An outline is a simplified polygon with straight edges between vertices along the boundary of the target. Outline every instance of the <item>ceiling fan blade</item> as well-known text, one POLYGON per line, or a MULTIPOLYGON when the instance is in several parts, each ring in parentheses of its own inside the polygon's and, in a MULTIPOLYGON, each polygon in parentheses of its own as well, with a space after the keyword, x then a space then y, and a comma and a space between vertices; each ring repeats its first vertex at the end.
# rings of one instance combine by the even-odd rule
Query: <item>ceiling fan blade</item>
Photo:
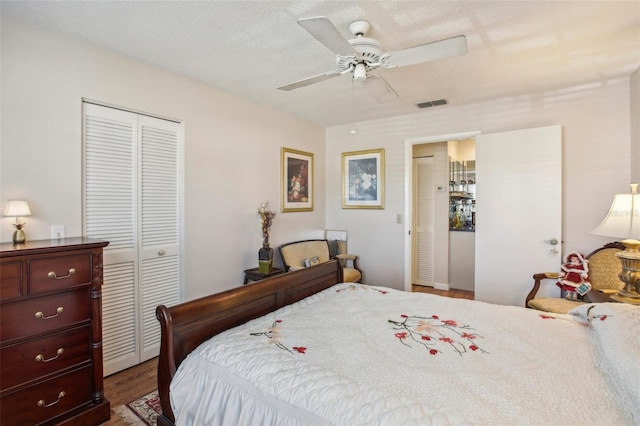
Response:
POLYGON ((289 91, 327 80, 342 74, 342 72, 338 71, 331 71, 291 83, 277 88, 278 90, 289 91))
POLYGON ((396 93, 383 78, 377 75, 370 74, 365 83, 368 92, 378 103, 382 103, 390 101, 398 97, 396 93))
POLYGON ((398 67, 412 65, 462 55, 467 52, 466 36, 459 36, 430 43, 394 52, 390 52, 389 65, 398 67))
POLYGON ((310 33, 314 37, 333 52, 342 56, 346 56, 355 55, 356 53, 350 43, 343 37, 332 23, 326 17, 314 17, 312 18, 307 18, 299 19, 298 23, 310 33))

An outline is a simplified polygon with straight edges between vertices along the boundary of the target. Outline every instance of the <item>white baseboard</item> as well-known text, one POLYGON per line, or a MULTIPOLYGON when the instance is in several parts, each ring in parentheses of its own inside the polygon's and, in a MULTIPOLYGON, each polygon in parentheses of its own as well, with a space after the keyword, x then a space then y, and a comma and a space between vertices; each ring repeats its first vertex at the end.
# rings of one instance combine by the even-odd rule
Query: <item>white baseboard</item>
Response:
POLYGON ((448 291, 450 290, 449 284, 439 283, 434 283, 433 289, 448 291))

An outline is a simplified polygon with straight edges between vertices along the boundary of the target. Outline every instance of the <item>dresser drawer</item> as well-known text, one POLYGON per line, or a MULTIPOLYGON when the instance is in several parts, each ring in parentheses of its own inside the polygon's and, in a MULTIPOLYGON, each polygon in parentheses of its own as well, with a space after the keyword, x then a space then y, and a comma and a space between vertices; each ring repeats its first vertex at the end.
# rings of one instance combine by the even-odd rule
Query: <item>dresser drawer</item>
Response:
POLYGON ((90 251, 82 253, 70 254, 28 260, 28 292, 30 295, 49 292, 66 289, 82 285, 90 285, 92 277, 92 260, 90 251))
POLYGON ((16 392, 3 394, 0 403, 2 410, 0 416, 0 425, 34 425, 53 418, 75 409, 92 403, 92 393, 93 383, 91 374, 92 368, 88 366, 39 383, 35 385, 16 392))
POLYGON ((21 286, 23 275, 23 263, 20 261, 4 261, 0 263, 0 300, 4 300, 19 297, 22 295, 22 290, 21 286))
POLYGON ((63 332, 54 334, 38 339, 3 348, 0 352, 1 363, 0 368, 2 380, 1 385, 3 390, 52 374, 60 370, 84 363, 90 362, 90 326, 87 325, 63 332))
POLYGON ((90 309, 89 288, 79 290, 42 297, 36 297, 26 300, 7 303, 3 303, 0 309, 0 341, 6 342, 14 339, 47 332, 55 331, 61 328, 90 321, 90 309))

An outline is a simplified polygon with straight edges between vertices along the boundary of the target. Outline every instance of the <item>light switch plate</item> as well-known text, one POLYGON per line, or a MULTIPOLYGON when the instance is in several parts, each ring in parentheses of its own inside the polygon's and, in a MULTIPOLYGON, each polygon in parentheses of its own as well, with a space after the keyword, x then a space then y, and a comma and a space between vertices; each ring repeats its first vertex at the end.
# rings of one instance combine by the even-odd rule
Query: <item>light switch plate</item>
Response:
POLYGON ((325 235, 325 239, 329 240, 347 241, 347 231, 339 230, 326 230, 325 235))

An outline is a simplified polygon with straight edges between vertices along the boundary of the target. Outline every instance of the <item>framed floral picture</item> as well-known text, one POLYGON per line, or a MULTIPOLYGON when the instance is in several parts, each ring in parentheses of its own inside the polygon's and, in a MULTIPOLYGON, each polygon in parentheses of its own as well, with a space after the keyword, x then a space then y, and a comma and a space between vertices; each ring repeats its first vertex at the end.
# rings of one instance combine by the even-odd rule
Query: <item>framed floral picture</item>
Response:
POLYGON ((358 151, 342 153, 342 209, 384 209, 384 149, 376 149, 374 150, 358 151))
POLYGON ((313 211, 313 154, 306 152, 285 148, 281 148, 281 169, 282 205, 281 212, 313 211))

